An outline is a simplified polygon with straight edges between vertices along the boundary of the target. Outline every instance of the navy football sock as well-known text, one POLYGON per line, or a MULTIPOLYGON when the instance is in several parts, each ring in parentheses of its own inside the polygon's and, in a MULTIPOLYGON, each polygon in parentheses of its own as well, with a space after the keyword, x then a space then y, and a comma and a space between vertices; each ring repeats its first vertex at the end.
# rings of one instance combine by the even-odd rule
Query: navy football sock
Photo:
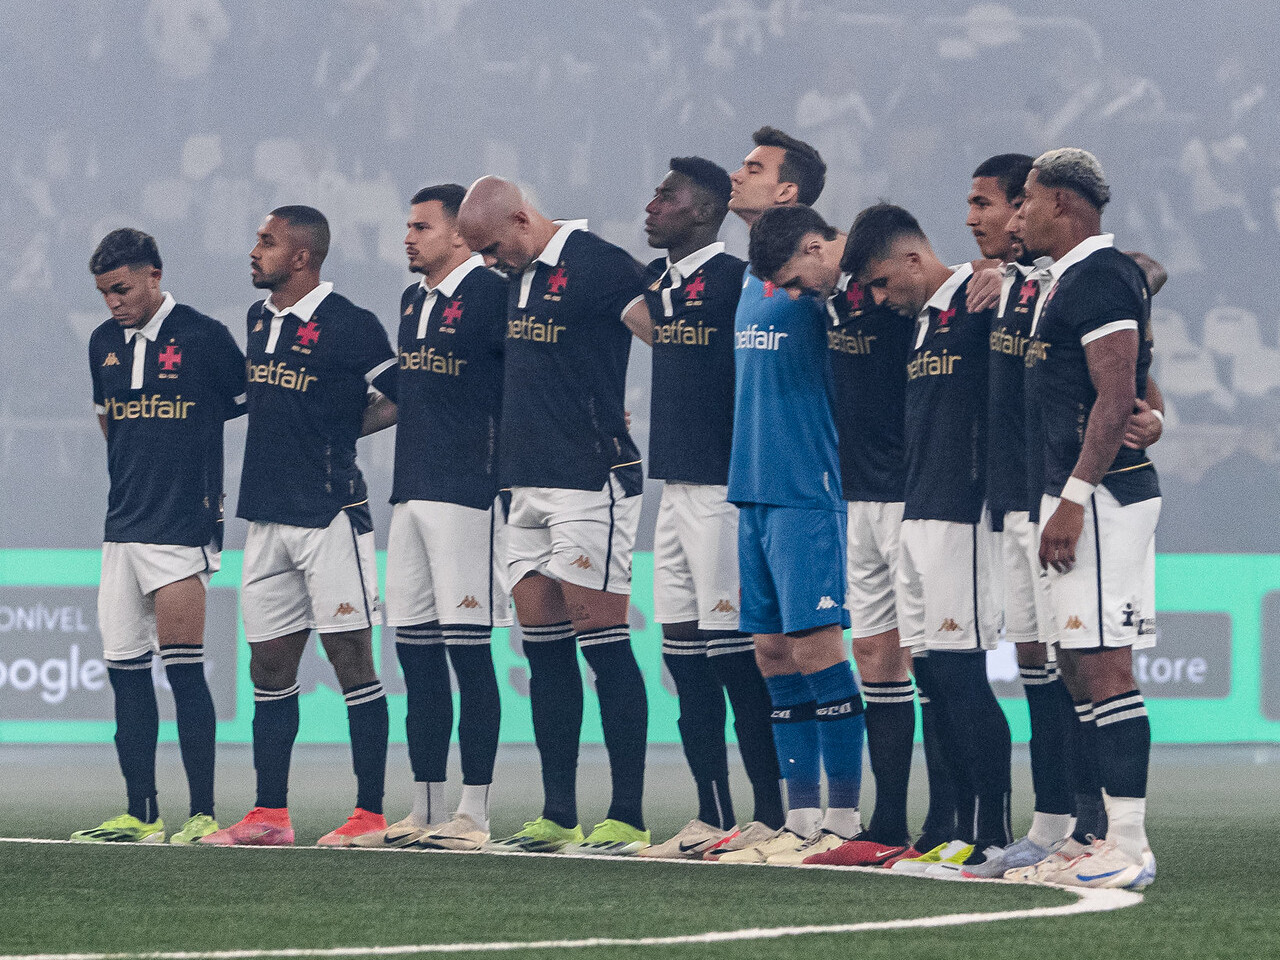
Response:
POLYGON ((1135 689, 1095 704, 1094 713, 1099 747, 1098 756, 1102 787, 1110 797, 1140 798, 1146 797, 1151 737, 1150 724, 1142 693, 1135 689))
POLYGON ((1012 842, 1009 820, 1009 798, 1011 787, 1011 738, 1007 720, 992 691, 986 673, 986 658, 983 652, 949 652, 931 651, 929 655, 935 681, 945 690, 944 696, 959 755, 965 761, 974 785, 977 802, 973 818, 972 837, 966 838, 982 849, 989 845, 1005 846, 1012 842))
POLYGON ((790 810, 820 808, 821 751, 816 714, 817 705, 807 680, 801 673, 795 673, 765 678, 772 702, 772 729, 779 766, 787 785, 787 802, 790 810))
POLYGON ((287 806, 288 781, 292 749, 299 729, 299 686, 296 682, 286 688, 274 690, 254 686, 255 711, 252 723, 254 768, 256 773, 256 807, 283 808, 287 806))
POLYGON ((576 774, 583 713, 582 680, 571 623, 563 622, 557 624, 521 627, 524 638, 523 650, 529 664, 530 704, 535 741, 540 755, 544 795, 543 816, 564 827, 571 828, 578 825, 576 798, 576 774))
POLYGON ((753 819, 776 830, 782 827, 785 817, 781 791, 781 777, 770 717, 772 708, 768 689, 751 649, 722 653, 714 652, 707 658, 727 693, 734 713, 734 728, 743 765, 753 790, 754 812, 753 819))
POLYGON ((352 753, 353 768, 357 781, 357 795, 356 806, 371 813, 381 814, 383 810, 389 719, 384 689, 378 679, 343 690, 343 694, 347 707, 352 753))
POLYGON ((1094 838, 1105 839, 1107 832, 1107 817, 1101 791, 1098 751, 1098 732, 1094 717, 1094 704, 1090 701, 1078 701, 1073 704, 1077 722, 1070 728, 1068 740, 1068 759, 1073 791, 1076 822, 1072 835, 1077 842, 1087 845, 1094 838))
POLYGON ((490 628, 471 628, 468 644, 458 642, 464 635, 461 629, 445 627, 448 655, 459 685, 459 714, 458 735, 464 785, 491 785, 499 737, 501 711, 498 686, 489 642, 490 628))
POLYGON ((444 782, 447 778, 447 758, 453 723, 453 701, 447 658, 439 627, 434 623, 413 627, 397 627, 396 650, 406 686, 406 738, 411 767, 416 782, 444 782))
POLYGON ((863 681, 863 691, 868 754, 875 781, 875 808, 867 833, 871 840, 887 845, 904 845, 909 843, 909 831, 907 821, 907 797, 914 742, 915 720, 915 690, 910 680, 901 682, 872 683, 863 681))
POLYGON ((698 819, 726 830, 736 822, 730 797, 725 732, 727 716, 724 693, 704 650, 688 653, 664 652, 663 659, 676 687, 679 710, 678 728, 684 753, 695 783, 698 797, 698 819))
POLYGON ((1032 782, 1035 795, 1035 811, 1039 813, 1069 815, 1073 809, 1067 762, 1067 744, 1070 725, 1075 722, 1070 696, 1053 665, 1040 667, 1020 667, 1020 673, 1029 710, 1031 734, 1029 747, 1032 782))
POLYGON ((190 816, 201 814, 214 817, 214 786, 216 723, 215 709, 204 673, 203 649, 201 645, 182 646, 167 645, 161 647, 161 656, 174 697, 180 750, 189 787, 190 816))
POLYGON ((610 763, 612 798, 607 817, 644 830, 642 806, 647 739, 648 705, 643 679, 631 648, 629 628, 625 623, 581 633, 578 638, 584 657, 595 675, 595 684, 600 706, 604 740, 610 763))
POLYGON ((805 677, 817 704, 816 713, 822 765, 828 784, 828 808, 857 809, 859 805, 862 769, 862 754, 865 735, 864 707, 849 661, 844 661, 805 677))
POLYGON ((125 780, 129 814, 149 824, 157 818, 155 761, 158 736, 158 711, 151 671, 152 653, 148 653, 126 661, 108 661, 108 676, 113 689, 116 726, 115 742, 119 764, 125 780))
POLYGON ((946 739, 944 735, 948 720, 942 691, 934 684, 932 660, 927 656, 917 656, 912 659, 921 710, 922 732, 929 792, 929 803, 922 834, 917 843, 917 848, 922 854, 943 843, 959 838, 957 827, 955 786, 948 761, 946 739))

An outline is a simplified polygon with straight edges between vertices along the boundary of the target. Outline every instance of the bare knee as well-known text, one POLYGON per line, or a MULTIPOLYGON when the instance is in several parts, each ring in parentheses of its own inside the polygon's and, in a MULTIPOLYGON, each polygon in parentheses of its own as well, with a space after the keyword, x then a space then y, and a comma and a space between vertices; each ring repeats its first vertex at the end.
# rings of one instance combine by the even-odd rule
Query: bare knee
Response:
POLYGON ((250 675, 255 687, 270 690, 281 690, 296 682, 299 663, 310 631, 301 631, 296 633, 251 644, 250 675))
POLYGON ((901 646, 898 631, 894 629, 877 635, 852 639, 852 649, 859 673, 864 681, 874 683, 900 683, 909 680, 911 662, 910 651, 901 646))
POLYGON ((512 587, 512 597, 519 623, 524 626, 542 626, 566 622, 570 619, 558 581, 540 574, 530 572, 512 587))
POLYGON ((1132 656, 1130 648, 1124 647, 1092 652, 1075 654, 1075 669, 1089 697, 1095 704, 1132 691, 1138 687, 1132 670, 1132 656))
POLYGON ((1033 641, 1016 643, 1015 648, 1018 667, 1043 667, 1048 663, 1047 648, 1043 643, 1033 641))
POLYGON ((576 634, 612 627, 626 623, 629 604, 629 594, 617 594, 562 582, 559 587, 576 634))
POLYGON ((374 682, 378 679, 373 662, 371 643, 371 629, 365 629, 333 634, 321 634, 321 640, 328 658, 333 666, 341 687, 345 689, 374 682))
POLYGON ((158 639, 161 646, 172 645, 198 645, 203 643, 206 592, 203 581, 196 575, 160 587, 154 594, 154 604, 158 639))
POLYGON ((761 672, 765 677, 786 675, 801 672, 793 657, 790 638, 781 634, 760 634, 753 637, 756 661, 761 672))
POLYGON ((843 633, 840 624, 836 624, 798 633, 791 636, 792 655, 801 673, 808 675, 820 672, 837 664, 848 661, 843 640, 843 633))

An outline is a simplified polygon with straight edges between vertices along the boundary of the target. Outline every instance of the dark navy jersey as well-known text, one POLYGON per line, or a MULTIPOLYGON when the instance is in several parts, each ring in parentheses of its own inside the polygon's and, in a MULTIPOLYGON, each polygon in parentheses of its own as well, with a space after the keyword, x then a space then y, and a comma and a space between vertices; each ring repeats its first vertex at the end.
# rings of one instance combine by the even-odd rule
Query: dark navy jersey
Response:
POLYGON ((937 290, 918 319, 914 345, 906 365, 906 474, 904 519, 931 519, 974 524, 980 520, 986 491, 986 425, 988 373, 988 340, 993 310, 970 314, 964 305, 972 269, 966 264, 937 290))
POLYGON ((613 470, 629 494, 639 494, 643 483, 639 452, 626 428, 624 408, 626 374, 632 334, 622 321, 624 310, 645 291, 642 267, 625 251, 587 231, 585 220, 565 223, 544 250, 521 275, 510 281, 499 463, 503 485, 602 490, 613 470))
POLYGON ((653 324, 653 343, 649 454, 649 473, 652 477, 675 482, 722 485, 727 484, 732 437, 734 390, 734 318, 746 266, 744 261, 724 253, 719 242, 690 255, 673 266, 664 257, 651 262, 645 277, 650 281, 645 297, 653 324))
MULTIPOLYGON (((1149 292, 1143 272, 1132 259, 1112 246, 1110 234, 1088 238, 1050 268, 1051 283, 1040 307, 1033 332, 1040 347, 1032 363, 1030 387, 1040 411, 1044 458, 1044 493, 1058 496, 1077 463, 1082 448, 1087 423, 1097 396, 1087 363, 1085 345, 1122 329, 1137 329, 1139 349, 1135 372, 1135 388, 1138 399, 1145 399, 1152 354, 1152 333, 1149 292)), ((1160 496, 1157 474, 1145 451, 1122 446, 1101 483, 1124 505, 1160 496)))
POLYGON ((498 492, 497 451, 503 376, 502 355, 506 329, 507 282, 474 256, 443 279, 430 295, 421 283, 409 286, 402 294, 398 340, 397 419, 394 478, 391 501, 428 500, 448 502, 486 510, 498 492))
POLYGON ((342 508, 367 501, 366 485, 355 459, 370 384, 395 399, 395 359, 386 332, 375 315, 333 292, 330 283, 323 283, 293 306, 278 315, 262 300, 248 310, 248 426, 237 513, 243 519, 316 528, 327 527, 342 508))
POLYGON ((730 502, 843 511, 837 436, 831 408, 831 379, 826 338, 827 315, 824 302, 807 293, 793 300, 787 291, 762 282, 748 270, 735 317, 735 407, 728 495, 730 502))
POLYGON ((1032 508, 1028 479, 1029 452, 1027 423, 1028 411, 1025 388, 1027 355, 1032 320, 1039 293, 1039 283, 1030 276, 1033 268, 1011 263, 1006 268, 999 311, 992 325, 989 340, 989 373, 987 497, 991 512, 996 518, 1008 511, 1026 511, 1032 508))
POLYGON ((837 289, 828 304, 827 343, 834 381, 834 416, 839 438, 840 467, 845 501, 902 502, 905 480, 904 442, 906 363, 914 332, 914 322, 885 307, 876 305, 859 284, 850 281, 844 289, 837 289))
POLYGON ((101 324, 90 337, 89 353, 95 410, 106 419, 110 486, 104 541, 191 546, 221 545, 223 482, 223 422, 245 411, 245 359, 225 326, 185 305, 175 304, 166 293, 166 306, 127 342, 124 329, 114 319, 101 324))

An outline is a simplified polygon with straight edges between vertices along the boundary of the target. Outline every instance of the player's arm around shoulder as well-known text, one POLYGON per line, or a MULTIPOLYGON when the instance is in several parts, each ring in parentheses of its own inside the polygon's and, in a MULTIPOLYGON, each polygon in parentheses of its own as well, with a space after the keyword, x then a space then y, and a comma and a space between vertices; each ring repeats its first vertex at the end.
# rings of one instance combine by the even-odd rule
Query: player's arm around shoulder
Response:
POLYGON ((212 318, 205 317, 204 326, 209 361, 204 372, 215 394, 224 402, 225 420, 232 420, 247 413, 247 377, 245 356, 226 325, 212 318))
POLYGON ((102 385, 101 376, 101 367, 104 361, 103 350, 101 345, 103 332, 107 325, 103 324, 92 332, 89 344, 88 355, 92 387, 92 399, 98 422, 104 438, 107 436, 107 419, 105 409, 105 392, 102 385))
POLYGON ((635 336, 647 345, 652 346, 653 342, 653 321, 643 294, 639 294, 624 309, 622 316, 622 321, 635 336))

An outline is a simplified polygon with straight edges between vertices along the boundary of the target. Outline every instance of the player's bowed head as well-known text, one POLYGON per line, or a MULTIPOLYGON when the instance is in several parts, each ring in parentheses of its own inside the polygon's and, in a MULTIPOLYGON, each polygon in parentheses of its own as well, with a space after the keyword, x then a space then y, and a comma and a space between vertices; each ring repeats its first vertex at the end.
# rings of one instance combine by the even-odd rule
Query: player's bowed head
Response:
POLYGON ((539 212, 515 183, 497 176, 484 176, 474 182, 468 190, 459 208, 457 220, 458 230, 471 249, 485 258, 487 264, 512 275, 521 273, 546 246, 556 232, 557 225, 539 212))

